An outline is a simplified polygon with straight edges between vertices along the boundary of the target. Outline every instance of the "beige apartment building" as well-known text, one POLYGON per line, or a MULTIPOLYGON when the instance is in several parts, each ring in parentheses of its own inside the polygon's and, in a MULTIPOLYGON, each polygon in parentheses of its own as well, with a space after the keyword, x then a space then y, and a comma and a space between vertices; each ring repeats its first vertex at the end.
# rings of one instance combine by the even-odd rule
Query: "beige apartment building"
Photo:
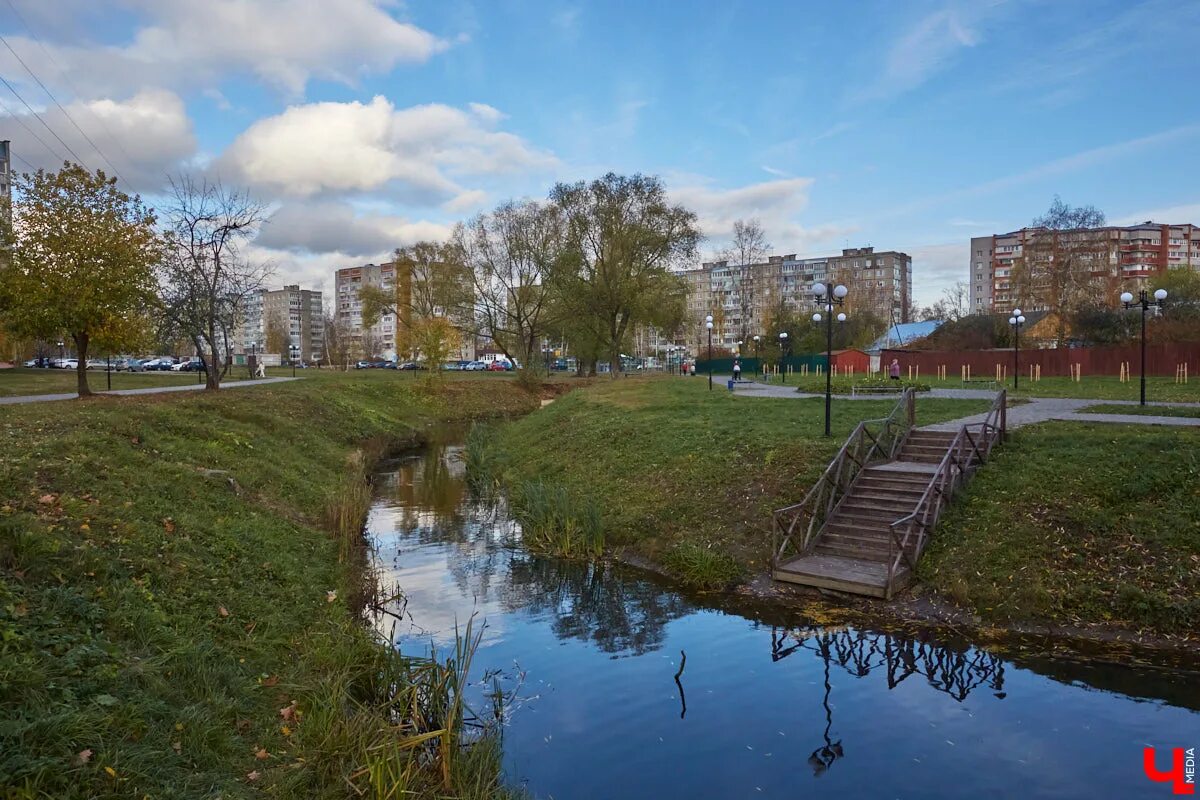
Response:
POLYGON ((699 268, 681 273, 688 287, 686 343, 695 354, 708 344, 704 318, 711 313, 714 317, 713 346, 728 350, 740 340, 750 341, 755 334, 762 335, 771 322, 770 317, 781 304, 793 313, 815 312, 811 287, 816 283, 847 285, 846 312, 868 311, 888 323, 908 322, 912 285, 912 258, 899 251, 876 251, 871 247, 845 248, 840 255, 800 259, 794 254, 769 257, 765 262, 734 266, 725 261, 705 263, 699 268))
MULTIPOLYGON (((1073 237, 1073 246, 1078 250, 1081 239, 1095 265, 1091 272, 1112 294, 1112 303, 1121 291, 1135 291, 1148 285, 1150 278, 1168 269, 1183 268, 1200 270, 1200 227, 1190 224, 1167 225, 1148 222, 1130 226, 1108 226, 1081 231, 1055 232, 1040 228, 1024 228, 1016 231, 971 239, 969 272, 970 304, 973 313, 1008 313, 1020 300, 1012 280, 1013 267, 1033 243, 1045 244, 1045 236, 1073 237)), ((1034 311, 1038 307, 1023 300, 1034 311)))
POLYGON ((302 289, 297 285, 289 285, 277 290, 265 290, 248 295, 241 304, 241 330, 238 345, 242 353, 265 353, 268 348, 268 330, 273 321, 282 328, 288 340, 287 352, 275 353, 284 361, 290 358, 290 345, 299 345, 300 359, 307 362, 323 361, 325 345, 322 291, 302 289))

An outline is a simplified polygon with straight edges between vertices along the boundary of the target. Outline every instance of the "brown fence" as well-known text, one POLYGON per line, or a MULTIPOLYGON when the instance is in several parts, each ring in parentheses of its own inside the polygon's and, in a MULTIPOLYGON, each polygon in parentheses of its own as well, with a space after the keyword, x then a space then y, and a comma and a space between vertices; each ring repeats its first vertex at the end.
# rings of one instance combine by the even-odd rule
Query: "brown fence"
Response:
MULTIPOLYGON (((1040 366, 1042 376, 1069 376, 1072 369, 1078 369, 1083 376, 1095 375, 1119 376, 1122 362, 1127 362, 1132 375, 1138 374, 1140 362, 1140 348, 1137 344, 1120 346, 1021 350, 1019 357, 1021 373, 1027 377, 1031 366, 1040 366)), ((1013 369, 1013 349, 961 351, 919 351, 890 349, 881 351, 880 366, 885 371, 893 359, 898 359, 903 374, 907 374, 909 366, 919 369, 921 376, 936 377, 939 367, 945 366, 947 377, 952 379, 960 376, 963 366, 969 366, 972 377, 986 378, 995 376, 997 365, 1009 376, 1013 369)), ((1200 376, 1200 342, 1150 345, 1146 349, 1146 375, 1173 377, 1180 365, 1186 364, 1188 373, 1192 377, 1200 376)))

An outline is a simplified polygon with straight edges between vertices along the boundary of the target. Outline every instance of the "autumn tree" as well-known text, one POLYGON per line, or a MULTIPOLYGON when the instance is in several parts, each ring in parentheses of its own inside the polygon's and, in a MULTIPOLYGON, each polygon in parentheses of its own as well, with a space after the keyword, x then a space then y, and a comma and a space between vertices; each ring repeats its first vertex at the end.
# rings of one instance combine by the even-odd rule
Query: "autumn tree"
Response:
POLYGON ((469 278, 462 266, 457 250, 445 244, 433 242, 419 242, 411 246, 397 249, 393 254, 394 280, 392 287, 363 286, 359 292, 364 327, 373 327, 382 317, 390 315, 395 319, 396 351, 408 357, 423 357, 435 371, 446 353, 456 344, 459 335, 457 330, 458 312, 469 295, 469 278))
POLYGON ((325 350, 326 362, 332 366, 348 370, 354 355, 354 343, 349 329, 349 325, 334 313, 325 313, 324 318, 325 350))
POLYGON ((659 178, 640 175, 622 176, 610 173, 594 181, 555 185, 550 197, 564 216, 567 246, 555 272, 555 281, 570 311, 603 346, 609 358, 613 377, 620 374, 620 348, 627 335, 637 324, 662 326, 662 315, 681 317, 687 289, 683 280, 670 269, 694 258, 700 237, 694 212, 670 202, 659 178))
POLYGON ((264 352, 279 354, 282 361, 290 358, 290 351, 291 339, 287 325, 281 313, 274 313, 266 320, 265 341, 264 352))
POLYGON ((1078 310, 1093 302, 1095 297, 1104 293, 1106 276, 1110 273, 1110 243, 1104 232, 1095 230, 1105 225, 1105 214, 1093 206, 1071 207, 1056 196, 1047 212, 1033 220, 1021 252, 1014 260, 1010 275, 1010 281, 1019 306, 1029 310, 1047 310, 1053 312, 1058 322, 1055 337, 1058 346, 1065 346, 1068 335, 1068 324, 1078 310))
POLYGON ((242 248, 257 235, 264 218, 264 207, 243 191, 184 176, 171 181, 171 199, 168 205, 168 247, 160 278, 165 316, 191 340, 197 352, 205 355, 206 388, 212 390, 220 388, 222 355, 226 362, 248 297, 261 291, 272 265, 247 258, 242 248))
POLYGON ((5 232, 10 256, 0 261, 0 310, 7 327, 16 336, 54 338, 65 332, 74 343, 78 360, 77 391, 82 397, 90 394, 85 363, 94 346, 109 352, 137 345, 146 334, 155 302, 155 268, 162 255, 161 240, 156 231, 154 214, 137 198, 117 189, 116 180, 99 171, 92 173, 77 164, 67 163, 57 172, 40 171, 18 178, 13 229, 5 232))
POLYGON ((555 205, 527 200, 503 203, 490 213, 479 215, 456 228, 452 241, 472 282, 470 304, 477 334, 490 338, 505 355, 527 373, 537 373, 543 369, 541 346, 556 313, 566 313, 569 307, 552 301, 552 277, 563 256, 565 245, 565 219, 561 209, 555 205))
POLYGON ((720 252, 721 258, 730 262, 734 301, 740 313, 739 338, 745 341, 752 335, 750 324, 756 304, 756 271, 754 266, 765 260, 771 248, 761 223, 756 219, 734 221, 733 234, 730 245, 720 252))

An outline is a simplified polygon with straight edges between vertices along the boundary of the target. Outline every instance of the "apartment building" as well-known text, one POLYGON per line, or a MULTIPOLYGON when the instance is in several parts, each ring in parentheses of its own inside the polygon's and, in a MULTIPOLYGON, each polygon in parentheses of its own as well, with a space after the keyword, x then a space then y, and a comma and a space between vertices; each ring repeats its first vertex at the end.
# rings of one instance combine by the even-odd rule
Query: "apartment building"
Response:
POLYGON ((284 361, 290 357, 290 345, 299 346, 300 360, 314 362, 324 360, 325 341, 322 291, 301 289, 299 285, 289 285, 277 290, 265 290, 248 295, 242 303, 240 345, 243 353, 257 352, 263 354, 269 347, 269 331, 273 323, 281 328, 288 339, 288 352, 277 353, 284 361))
POLYGON ((1108 226, 1080 231, 1049 231, 1043 228, 1024 228, 1016 231, 971 239, 968 279, 971 309, 974 313, 1008 313, 1019 301, 1035 308, 1029 301, 1020 299, 1012 278, 1013 267, 1025 256, 1032 245, 1050 253, 1059 237, 1071 237, 1073 249, 1085 248, 1094 265, 1093 276, 1108 283, 1113 290, 1113 303, 1119 291, 1135 291, 1149 284, 1150 278, 1168 269, 1183 268, 1200 270, 1200 227, 1190 224, 1160 224, 1149 221, 1137 225, 1125 226, 1108 226))
POLYGON ((782 305, 792 313, 804 313, 813 311, 812 287, 816 283, 843 283, 848 289, 846 312, 868 311, 888 323, 908 322, 912 293, 912 258, 899 251, 875 251, 874 247, 844 248, 840 255, 800 259, 794 254, 769 257, 765 262, 733 266, 726 261, 704 263, 700 268, 682 272, 688 291, 688 343, 695 353, 708 344, 703 319, 710 314, 714 316, 713 345, 725 349, 764 331, 771 323, 770 317, 782 305))
MULTIPOLYGON (((363 286, 373 286, 391 292, 395 289, 396 277, 396 264, 389 262, 381 264, 369 263, 361 266, 338 269, 335 274, 335 313, 339 321, 345 325, 356 347, 365 357, 380 356, 395 358, 398 352, 406 349, 401 322, 395 314, 382 315, 373 326, 363 326, 362 305, 359 293, 363 286)), ((405 271, 401 270, 403 280, 405 271)))

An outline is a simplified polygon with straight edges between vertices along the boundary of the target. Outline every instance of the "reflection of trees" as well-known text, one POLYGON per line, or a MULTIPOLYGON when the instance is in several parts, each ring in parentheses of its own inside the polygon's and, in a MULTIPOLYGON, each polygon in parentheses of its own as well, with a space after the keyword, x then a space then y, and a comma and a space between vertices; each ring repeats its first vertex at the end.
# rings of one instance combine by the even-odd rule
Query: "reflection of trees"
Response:
POLYGON ((612 565, 572 562, 536 556, 512 546, 518 530, 502 499, 484 503, 469 496, 458 448, 432 445, 417 455, 400 460, 376 478, 377 492, 390 503, 395 532, 421 545, 436 544, 455 546, 456 552, 446 566, 462 596, 497 602, 506 610, 550 617, 550 627, 558 637, 593 642, 601 651, 616 654, 641 654, 661 647, 666 623, 687 613, 692 606, 677 595, 649 581, 621 574, 612 565))

